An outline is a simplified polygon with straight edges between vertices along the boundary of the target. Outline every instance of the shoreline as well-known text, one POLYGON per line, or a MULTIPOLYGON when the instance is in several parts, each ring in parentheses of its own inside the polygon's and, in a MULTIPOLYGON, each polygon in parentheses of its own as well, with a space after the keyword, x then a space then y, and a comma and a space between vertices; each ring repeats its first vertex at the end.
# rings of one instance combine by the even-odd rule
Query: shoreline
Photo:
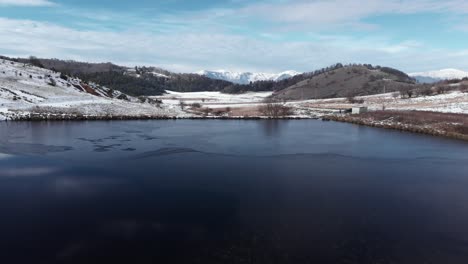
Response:
POLYGON ((31 115, 26 115, 10 117, 4 120, 0 120, 0 122, 31 122, 54 121, 120 121, 143 120, 320 120, 320 117, 295 116, 275 117, 276 118, 257 116, 150 116, 146 115, 136 116, 116 116, 112 115, 108 116, 95 116, 75 115, 37 114, 29 114, 31 115))
MULTIPOLYGON (((411 133, 428 135, 432 136, 441 137, 465 141, 468 142, 468 134, 465 133, 455 132, 448 128, 450 127, 443 128, 427 125, 420 125, 408 122, 401 122, 386 120, 383 122, 381 120, 369 118, 369 116, 372 116, 372 112, 366 114, 356 115, 331 115, 326 117, 326 119, 337 122, 347 123, 364 126, 377 128, 388 129, 411 133)), ((426 113, 430 114, 434 112, 408 111, 403 113, 413 112, 413 114, 417 115, 426 113)), ((468 114, 464 116, 468 118, 468 114)))
MULTIPOLYGON (((152 116, 148 115, 134 116, 114 116, 116 115, 102 116, 72 115, 60 114, 34 114, 15 116, 9 116, 4 120, 0 120, 0 122, 50 122, 69 121, 73 122, 90 121, 121 121, 144 120, 311 120, 332 121, 352 124, 370 127, 389 129, 427 135, 454 139, 468 141, 468 133, 461 133, 450 129, 450 126, 443 126, 419 125, 407 121, 400 122, 394 121, 394 117, 384 120, 380 120, 374 116, 384 112, 398 118, 398 114, 413 115, 428 115, 435 114, 434 112, 408 111, 379 111, 358 115, 327 115, 322 117, 314 116, 296 116, 274 117, 252 116, 152 116)), ((437 113, 437 114, 451 116, 462 117, 468 119, 468 115, 458 114, 451 114, 437 113)), ((441 124, 446 124, 450 121, 445 121, 441 124)))

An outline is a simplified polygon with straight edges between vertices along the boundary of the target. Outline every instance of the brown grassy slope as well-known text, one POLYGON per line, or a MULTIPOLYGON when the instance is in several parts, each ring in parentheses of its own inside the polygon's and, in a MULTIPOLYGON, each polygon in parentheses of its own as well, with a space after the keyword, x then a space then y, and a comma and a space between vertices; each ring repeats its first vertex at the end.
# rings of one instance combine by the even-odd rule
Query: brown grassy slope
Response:
POLYGON ((300 82, 283 90, 276 92, 274 97, 278 99, 287 100, 316 99, 355 96, 359 96, 377 94, 384 92, 384 86, 386 92, 391 92, 406 88, 411 88, 417 85, 407 76, 400 76, 377 69, 369 69, 363 66, 348 66, 318 75, 300 82))
POLYGON ((466 140, 468 140, 468 114, 459 114, 417 111, 377 111, 356 115, 339 116, 329 117, 333 120, 353 123, 358 124, 386 128, 395 129, 438 136, 442 136, 466 140))

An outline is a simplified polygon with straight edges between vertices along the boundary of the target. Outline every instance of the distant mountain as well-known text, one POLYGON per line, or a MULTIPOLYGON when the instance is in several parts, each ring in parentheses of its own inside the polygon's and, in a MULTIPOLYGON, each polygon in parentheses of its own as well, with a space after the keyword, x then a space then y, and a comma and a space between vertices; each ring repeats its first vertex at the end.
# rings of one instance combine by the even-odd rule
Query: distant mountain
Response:
POLYGON ((223 70, 211 71, 204 70, 196 73, 196 74, 208 77, 214 79, 228 81, 237 84, 247 84, 259 81, 279 81, 290 78, 297 75, 302 74, 295 71, 287 71, 275 74, 263 73, 241 72, 235 72, 227 71, 223 70))
POLYGON ((468 72, 456 69, 444 69, 440 70, 432 71, 425 72, 411 73, 408 75, 414 78, 420 83, 433 83, 438 82, 443 80, 462 79, 466 77, 468 77, 468 72))
POLYGON ((416 84, 415 80, 404 73, 398 70, 392 68, 368 65, 349 65, 345 66, 338 64, 336 65, 310 75, 311 76, 304 75, 302 80, 292 85, 280 90, 276 90, 274 97, 280 100, 298 100, 332 98, 354 96, 363 96, 414 88, 416 84))

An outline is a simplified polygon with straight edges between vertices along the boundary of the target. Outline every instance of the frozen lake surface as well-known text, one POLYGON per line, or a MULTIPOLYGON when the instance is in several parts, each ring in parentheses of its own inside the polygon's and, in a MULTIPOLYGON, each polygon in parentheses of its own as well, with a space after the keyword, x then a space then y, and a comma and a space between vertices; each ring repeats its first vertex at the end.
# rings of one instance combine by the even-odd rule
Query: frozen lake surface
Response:
POLYGON ((167 121, 0 123, 0 259, 2 263, 360 263, 468 263, 468 146, 465 142, 338 123, 309 120, 271 121, 173 120, 167 121))

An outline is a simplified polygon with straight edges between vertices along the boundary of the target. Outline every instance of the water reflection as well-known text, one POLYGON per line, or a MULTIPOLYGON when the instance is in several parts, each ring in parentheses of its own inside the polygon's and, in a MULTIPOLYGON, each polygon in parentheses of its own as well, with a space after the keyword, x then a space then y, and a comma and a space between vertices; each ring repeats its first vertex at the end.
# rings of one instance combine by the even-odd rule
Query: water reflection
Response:
POLYGON ((276 120, 263 120, 258 122, 258 124, 263 132, 264 135, 270 137, 277 137, 281 136, 282 131, 288 127, 288 120, 278 120, 274 119, 276 120))

